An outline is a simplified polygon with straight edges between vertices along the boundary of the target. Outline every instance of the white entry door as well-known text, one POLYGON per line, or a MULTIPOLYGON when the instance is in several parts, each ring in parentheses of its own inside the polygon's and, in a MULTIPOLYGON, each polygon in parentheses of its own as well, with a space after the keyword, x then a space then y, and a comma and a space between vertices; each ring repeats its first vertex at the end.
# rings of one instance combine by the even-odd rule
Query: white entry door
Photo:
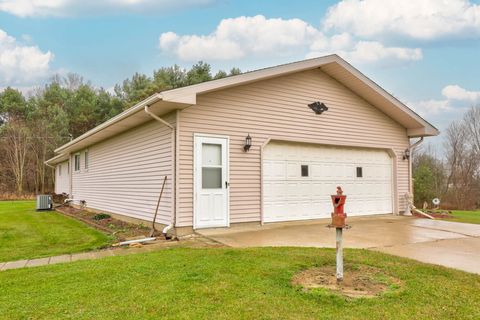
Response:
POLYGON ((221 137, 199 136, 195 136, 195 156, 194 161, 195 173, 195 195, 194 228, 222 227, 229 226, 229 222, 228 181, 228 138, 221 137))

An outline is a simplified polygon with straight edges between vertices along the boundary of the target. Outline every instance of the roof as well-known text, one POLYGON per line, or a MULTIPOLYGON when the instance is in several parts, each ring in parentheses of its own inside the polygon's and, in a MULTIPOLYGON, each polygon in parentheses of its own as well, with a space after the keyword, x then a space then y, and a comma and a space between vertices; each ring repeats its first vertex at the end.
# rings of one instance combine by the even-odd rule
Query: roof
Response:
MULTIPOLYGON (((114 117, 55 150, 59 155, 77 151, 153 119, 144 110, 145 106, 149 106, 150 111, 160 116, 177 109, 183 109, 196 103, 198 95, 225 89, 231 87, 245 84, 307 70, 319 68, 406 128, 408 137, 434 136, 440 134, 437 129, 400 101, 336 54, 305 60, 257 70, 237 75, 161 92, 151 96, 114 117)), ((59 162, 63 157, 56 156, 45 163, 52 165, 59 162)))

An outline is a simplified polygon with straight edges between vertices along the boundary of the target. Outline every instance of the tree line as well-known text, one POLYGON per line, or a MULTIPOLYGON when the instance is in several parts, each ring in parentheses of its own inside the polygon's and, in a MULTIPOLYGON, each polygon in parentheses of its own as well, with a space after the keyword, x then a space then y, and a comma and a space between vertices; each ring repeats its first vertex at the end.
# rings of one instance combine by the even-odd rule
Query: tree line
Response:
POLYGON ((443 155, 439 155, 437 150, 431 146, 425 147, 416 152, 413 159, 414 196, 417 207, 422 207, 424 202, 430 205, 433 198, 440 198, 443 208, 462 209, 475 209, 480 207, 480 106, 472 106, 464 115, 462 119, 451 123, 443 134, 443 155))
POLYGON ((9 87, 0 92, 0 193, 24 194, 49 192, 53 190, 54 171, 43 163, 54 155, 55 148, 75 138, 151 95, 157 92, 221 78, 242 73, 239 68, 232 68, 229 73, 220 71, 213 75, 209 64, 201 61, 186 70, 178 66, 164 67, 154 71, 152 76, 136 73, 115 86, 112 92, 96 87, 77 74, 68 74, 64 76, 55 76, 44 86, 26 94, 9 87))

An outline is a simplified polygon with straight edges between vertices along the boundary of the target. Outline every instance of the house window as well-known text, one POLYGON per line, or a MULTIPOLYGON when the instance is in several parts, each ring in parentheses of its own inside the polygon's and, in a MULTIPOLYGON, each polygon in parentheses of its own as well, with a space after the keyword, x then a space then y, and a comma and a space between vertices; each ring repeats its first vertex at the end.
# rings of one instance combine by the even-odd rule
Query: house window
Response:
POLYGON ((301 165, 301 176, 304 177, 308 177, 309 175, 309 169, 308 165, 301 165))
POLYGON ((80 171, 80 154, 75 154, 74 159, 74 167, 75 171, 80 171))
POLYGON ((88 150, 84 152, 84 167, 87 171, 89 164, 89 154, 88 150))
POLYGON ((356 167, 356 177, 358 178, 362 178, 363 176, 363 168, 361 167, 356 167))

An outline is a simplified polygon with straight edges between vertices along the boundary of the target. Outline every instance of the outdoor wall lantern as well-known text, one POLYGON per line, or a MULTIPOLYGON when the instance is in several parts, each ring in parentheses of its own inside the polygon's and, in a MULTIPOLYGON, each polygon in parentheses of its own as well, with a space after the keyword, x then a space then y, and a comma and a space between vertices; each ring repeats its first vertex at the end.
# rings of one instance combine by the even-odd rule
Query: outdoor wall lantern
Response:
POLYGON ((408 160, 410 157, 410 151, 408 147, 407 149, 405 149, 403 157, 403 160, 408 160))
POLYGON ((245 152, 248 152, 251 147, 252 143, 252 139, 250 135, 249 136, 249 133, 245 139, 245 144, 243 148, 245 152))
POLYGON ((328 107, 323 103, 319 101, 317 101, 307 105, 316 113, 314 114, 322 114, 323 112, 328 110, 328 107))

